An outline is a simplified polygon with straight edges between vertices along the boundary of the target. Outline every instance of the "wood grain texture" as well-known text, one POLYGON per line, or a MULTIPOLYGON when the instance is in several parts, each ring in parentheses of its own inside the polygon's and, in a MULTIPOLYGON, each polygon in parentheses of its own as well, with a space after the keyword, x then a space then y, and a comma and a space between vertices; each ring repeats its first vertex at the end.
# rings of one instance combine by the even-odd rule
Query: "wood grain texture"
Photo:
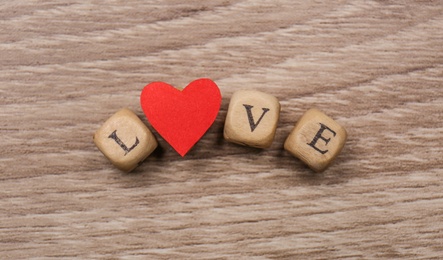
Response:
POLYGON ((443 1, 362 1, 276 1, 258 0, 182 1, 138 0, 88 1, 58 0, 46 1, 19 0, 0 2, 0 259, 56 258, 95 259, 372 259, 376 258, 441 259, 443 249, 443 1), (182 87, 199 77, 209 77, 219 85, 223 96, 222 109, 214 125, 186 157, 182 158, 159 137, 160 147, 133 174, 123 174, 111 165, 93 144, 92 134, 108 117, 124 106, 143 116, 138 100, 141 90, 150 81, 163 81, 182 87), (234 145, 223 140, 223 125, 229 100, 234 91, 245 88, 259 90, 278 97, 283 109, 275 140, 270 149, 260 150, 234 145), (300 116, 312 106, 321 109, 347 129, 349 136, 343 151, 332 166, 322 174, 316 174, 283 150, 283 142, 300 116))

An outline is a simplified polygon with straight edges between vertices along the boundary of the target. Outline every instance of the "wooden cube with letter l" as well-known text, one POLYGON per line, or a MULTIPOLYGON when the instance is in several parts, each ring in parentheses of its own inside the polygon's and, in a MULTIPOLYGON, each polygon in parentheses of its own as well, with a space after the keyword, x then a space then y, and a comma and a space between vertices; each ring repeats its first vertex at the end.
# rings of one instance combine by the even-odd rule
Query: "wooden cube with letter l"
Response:
POLYGON ((136 114, 127 108, 123 108, 110 117, 94 134, 94 142, 101 152, 118 168, 123 171, 128 172, 132 170, 153 152, 158 144, 153 134, 139 118, 136 114))
POLYGON ((312 169, 317 172, 324 171, 340 153, 347 139, 347 133, 345 128, 319 110, 314 108, 307 111, 297 123, 289 135, 284 144, 285 149, 308 165, 312 169))

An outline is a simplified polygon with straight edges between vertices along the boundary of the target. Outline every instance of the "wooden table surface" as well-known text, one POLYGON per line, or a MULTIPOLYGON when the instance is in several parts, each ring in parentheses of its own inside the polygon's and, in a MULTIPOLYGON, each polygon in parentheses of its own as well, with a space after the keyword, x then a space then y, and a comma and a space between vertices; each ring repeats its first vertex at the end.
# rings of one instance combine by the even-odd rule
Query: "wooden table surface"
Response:
POLYGON ((93 259, 355 259, 442 259, 443 253, 443 1, 289 1, 246 0, 184 1, 138 0, 90 1, 60 0, 44 1, 19 0, 0 2, 0 259, 54 258, 93 259), (133 109, 152 130, 139 105, 140 92, 148 82, 165 81, 180 88, 201 77, 211 78, 218 84, 223 96, 222 108, 213 126, 183 159, 154 131, 160 146, 134 173, 126 174, 114 168, 93 144, 92 135, 107 118, 124 106, 133 109), (270 148, 261 150, 228 143, 223 138, 223 126, 230 97, 238 89, 254 89, 276 96, 280 101, 282 110, 275 140, 270 148), (312 106, 323 110, 347 129, 349 137, 344 149, 333 165, 323 173, 316 174, 283 149, 283 142, 300 116, 312 106))

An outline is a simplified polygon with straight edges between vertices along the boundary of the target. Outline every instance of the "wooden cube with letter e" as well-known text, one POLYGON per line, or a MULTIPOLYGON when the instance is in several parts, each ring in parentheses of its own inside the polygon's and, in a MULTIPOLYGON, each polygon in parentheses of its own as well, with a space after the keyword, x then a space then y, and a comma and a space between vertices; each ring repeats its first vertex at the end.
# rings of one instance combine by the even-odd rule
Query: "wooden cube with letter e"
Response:
POLYGON ((312 169, 317 172, 324 171, 340 153, 347 139, 347 133, 345 128, 319 110, 317 109, 309 109, 297 123, 286 140, 284 146, 285 149, 308 165, 312 169))

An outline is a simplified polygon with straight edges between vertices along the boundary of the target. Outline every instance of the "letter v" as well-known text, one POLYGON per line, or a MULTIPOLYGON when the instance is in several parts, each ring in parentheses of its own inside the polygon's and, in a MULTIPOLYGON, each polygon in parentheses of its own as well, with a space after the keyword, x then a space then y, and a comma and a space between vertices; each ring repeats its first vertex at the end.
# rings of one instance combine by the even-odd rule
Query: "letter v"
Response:
POLYGON ((245 104, 243 104, 247 112, 249 123, 251 130, 251 132, 253 132, 259 124, 262 119, 266 113, 271 109, 268 108, 262 108, 263 112, 257 122, 255 124, 251 109, 253 108, 253 106, 245 104))

